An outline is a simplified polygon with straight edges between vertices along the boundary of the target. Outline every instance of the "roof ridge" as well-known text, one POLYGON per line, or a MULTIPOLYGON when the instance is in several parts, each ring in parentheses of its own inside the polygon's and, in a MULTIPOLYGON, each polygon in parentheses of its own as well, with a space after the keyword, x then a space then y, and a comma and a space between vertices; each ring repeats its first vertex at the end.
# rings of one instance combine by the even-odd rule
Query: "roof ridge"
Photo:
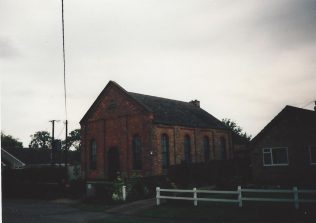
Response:
POLYGON ((287 105, 283 108, 285 109, 288 108, 289 109, 293 109, 305 111, 310 112, 315 112, 316 113, 314 110, 307 109, 293 106, 291 105, 287 105))
MULTIPOLYGON (((276 114, 261 130, 255 137, 251 140, 252 144, 256 143, 258 139, 259 138, 267 131, 271 128, 272 125, 274 125, 279 122, 279 121, 284 115, 289 113, 289 112, 294 110, 297 112, 307 112, 309 113, 308 117, 312 117, 309 115, 314 114, 316 118, 316 111, 300 108, 294 106, 288 105, 286 105, 283 109, 276 114)), ((303 114, 306 115, 308 114, 303 114)))
POLYGON ((191 103, 189 102, 179 100, 175 99, 173 99, 162 97, 151 95, 144 94, 133 92, 127 92, 130 94, 135 94, 148 97, 152 97, 154 98, 167 100, 172 101, 184 103, 191 105, 191 103))

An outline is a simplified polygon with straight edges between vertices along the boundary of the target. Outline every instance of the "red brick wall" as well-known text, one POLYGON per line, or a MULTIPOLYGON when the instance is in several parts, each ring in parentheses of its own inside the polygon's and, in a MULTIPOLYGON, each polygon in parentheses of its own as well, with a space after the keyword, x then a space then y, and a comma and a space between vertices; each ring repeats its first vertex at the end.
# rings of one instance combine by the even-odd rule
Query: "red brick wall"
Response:
POLYGON ((219 140, 221 136, 225 137, 227 145, 226 146, 226 151, 228 155, 228 158, 232 158, 231 145, 231 137, 230 132, 223 130, 206 129, 190 128, 175 126, 155 125, 153 131, 153 148, 154 152, 153 157, 154 174, 158 174, 158 175, 163 173, 162 164, 162 159, 161 136, 164 134, 168 135, 169 141, 169 165, 180 164, 184 159, 184 139, 187 134, 190 138, 191 146, 191 154, 192 162, 204 162, 204 156, 203 139, 206 135, 209 139, 210 147, 211 151, 210 155, 211 159, 220 159, 219 152, 220 147, 219 140))
POLYGON ((84 175, 88 179, 102 179, 107 178, 108 171, 107 160, 107 153, 110 148, 115 147, 119 150, 120 169, 123 175, 128 175, 133 173, 132 166, 132 137, 137 134, 141 136, 142 152, 143 160, 149 160, 149 162, 143 162, 143 171, 138 171, 137 174, 150 175, 151 173, 152 166, 150 162, 151 157, 149 154, 151 150, 151 131, 150 133, 152 116, 150 113, 146 113, 142 107, 136 103, 115 86, 110 86, 99 104, 88 117, 87 121, 81 124, 83 148, 82 155, 82 163, 84 175), (97 170, 89 170, 89 151, 90 143, 92 139, 96 140, 97 146, 97 170), (115 104, 115 108, 111 108, 111 104, 113 107, 113 101, 115 104))
POLYGON ((180 164, 184 158, 183 151, 184 136, 188 135, 191 140, 191 152, 192 162, 204 162, 203 141, 204 136, 209 137, 211 151, 211 159, 220 159, 220 136, 226 139, 226 146, 228 158, 232 158, 232 150, 231 136, 230 132, 225 130, 201 129, 188 128, 177 126, 172 126, 154 125, 152 122, 153 116, 140 105, 131 98, 121 89, 114 85, 110 85, 106 89, 97 105, 91 111, 81 124, 82 142, 82 170, 85 178, 91 180, 108 178, 108 152, 110 148, 115 147, 119 149, 119 154, 120 170, 123 176, 130 176, 135 174, 144 176, 162 174, 161 134, 167 134, 169 138, 169 165, 180 164), (140 135, 142 148, 142 171, 136 171, 132 170, 132 139, 135 134, 140 135), (97 148, 97 170, 90 170, 89 165, 89 150, 91 140, 96 140, 97 148))

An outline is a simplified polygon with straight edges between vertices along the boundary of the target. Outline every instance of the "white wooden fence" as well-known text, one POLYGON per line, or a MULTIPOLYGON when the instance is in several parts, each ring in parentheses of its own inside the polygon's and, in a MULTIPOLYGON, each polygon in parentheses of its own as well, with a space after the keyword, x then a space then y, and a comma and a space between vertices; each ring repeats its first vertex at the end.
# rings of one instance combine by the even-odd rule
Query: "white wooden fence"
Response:
POLYGON ((308 190, 298 189, 297 187, 293 187, 293 189, 259 189, 245 189, 238 185, 238 189, 235 191, 208 190, 199 190, 195 188, 192 190, 163 189, 156 187, 156 202, 157 206, 160 205, 160 199, 190 200, 192 200, 197 207, 199 201, 221 202, 234 203, 238 204, 239 208, 243 206, 243 201, 276 202, 293 202, 296 209, 300 208, 299 207, 299 203, 316 203, 316 199, 304 199, 300 198, 300 195, 305 194, 316 194, 316 190, 308 190), (264 194, 269 196, 269 194, 292 194, 292 198, 286 197, 288 198, 262 197, 246 196, 246 192, 254 194, 264 194), (221 194, 236 195, 237 198, 233 199, 234 198, 211 198, 199 197, 198 194, 221 194), (161 195, 161 192, 171 192, 175 194, 178 193, 192 193, 192 197, 171 196, 161 195))

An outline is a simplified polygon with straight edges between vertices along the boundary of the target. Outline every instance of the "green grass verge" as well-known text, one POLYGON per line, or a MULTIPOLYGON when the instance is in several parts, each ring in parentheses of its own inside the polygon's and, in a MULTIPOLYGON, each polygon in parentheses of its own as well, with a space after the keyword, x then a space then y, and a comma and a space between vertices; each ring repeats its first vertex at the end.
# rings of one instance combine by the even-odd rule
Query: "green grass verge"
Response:
POLYGON ((169 202, 158 207, 155 207, 138 213, 137 216, 115 216, 102 220, 91 221, 90 223, 141 223, 145 222, 149 223, 168 222, 203 222, 236 223, 254 223, 252 222, 261 223, 284 223, 312 223, 316 222, 316 206, 304 206, 297 210, 296 211, 292 205, 286 204, 268 203, 264 204, 248 203, 244 208, 238 208, 237 205, 231 204, 213 204, 200 202, 199 206, 195 207, 193 206, 192 202, 185 202, 169 202))
POLYGON ((303 207, 299 210, 295 210, 290 204, 267 204, 259 205, 255 203, 249 203, 242 208, 237 207, 237 204, 213 204, 200 202, 199 206, 194 207, 192 203, 169 202, 167 204, 144 211, 141 215, 147 217, 165 219, 190 220, 194 221, 195 220, 218 222, 294 222, 316 222, 316 207, 303 207))

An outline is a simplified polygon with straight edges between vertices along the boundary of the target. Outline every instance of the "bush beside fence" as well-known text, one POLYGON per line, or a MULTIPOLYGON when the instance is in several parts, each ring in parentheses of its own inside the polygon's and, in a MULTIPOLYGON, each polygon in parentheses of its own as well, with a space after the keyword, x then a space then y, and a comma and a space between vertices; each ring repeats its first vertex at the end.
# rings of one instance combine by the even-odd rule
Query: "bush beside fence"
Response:
POLYGON ((242 160, 212 160, 206 163, 182 164, 174 165, 169 167, 168 172, 168 178, 177 185, 181 187, 187 187, 191 185, 199 186, 204 185, 216 185, 220 187, 234 187, 241 184, 245 184, 251 181, 251 173, 250 164, 249 160, 244 159, 242 160))

